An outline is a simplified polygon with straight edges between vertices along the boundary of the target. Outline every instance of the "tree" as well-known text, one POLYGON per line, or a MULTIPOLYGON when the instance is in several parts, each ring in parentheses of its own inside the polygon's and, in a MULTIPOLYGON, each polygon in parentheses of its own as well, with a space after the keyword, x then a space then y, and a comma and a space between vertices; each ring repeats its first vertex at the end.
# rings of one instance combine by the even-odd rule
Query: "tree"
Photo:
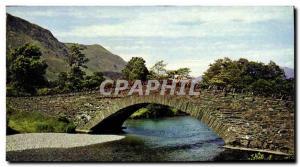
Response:
POLYGON ((146 80, 149 73, 149 72, 145 64, 145 61, 140 57, 132 57, 131 60, 130 60, 122 71, 122 72, 126 79, 131 80, 146 80))
POLYGON ((175 78, 175 75, 177 75, 177 70, 168 70, 167 72, 168 78, 175 78))
POLYGON ((272 82, 268 81, 264 79, 258 79, 257 81, 253 82, 250 86, 252 90, 255 94, 261 94, 268 95, 272 94, 273 89, 274 85, 273 87, 272 82))
POLYGON ((60 72, 58 76, 57 84, 60 89, 64 89, 65 87, 66 82, 68 79, 68 74, 65 72, 60 72))
POLYGON ((83 88, 83 87, 85 72, 80 69, 80 67, 76 66, 74 68, 73 66, 68 74, 68 77, 67 82, 68 80, 67 88, 70 90, 74 90, 72 91, 76 90, 77 91, 83 88))
POLYGON ((151 66, 151 69, 150 74, 151 72, 154 76, 154 78, 164 78, 162 77, 166 76, 167 72, 166 67, 167 63, 166 65, 163 60, 156 62, 152 68, 151 66))
POLYGON ((87 76, 85 79, 84 87, 87 88, 91 89, 94 88, 101 86, 99 85, 106 79, 103 77, 103 73, 101 72, 94 72, 92 76, 87 76))
POLYGON ((215 60, 215 63, 211 64, 208 70, 204 73, 203 78, 202 85, 211 85, 215 86, 220 89, 229 89, 233 88, 237 91, 241 91, 244 90, 254 92, 253 93, 267 96, 274 95, 280 96, 285 95, 292 96, 294 89, 294 81, 290 81, 285 78, 284 72, 275 62, 271 61, 267 64, 256 62, 250 61, 242 58, 237 61, 233 61, 227 58, 215 60))
POLYGON ((75 44, 70 47, 70 52, 67 59, 70 69, 71 70, 67 73, 63 72, 59 74, 58 79, 58 86, 62 89, 66 91, 70 90, 72 91, 76 90, 77 91, 83 88, 84 84, 85 75, 86 75, 84 71, 83 72, 83 68, 87 68, 86 63, 89 61, 82 52, 83 48, 76 44, 75 44))
POLYGON ((26 44, 12 51, 7 60, 8 60, 8 72, 9 84, 14 88, 21 92, 27 92, 25 93, 35 94, 37 88, 44 86, 47 84, 47 80, 44 76, 46 72, 47 64, 42 60, 39 58, 43 55, 42 54, 40 50, 37 46, 30 44, 26 44))
POLYGON ((81 51, 84 49, 77 44, 73 44, 70 48, 70 54, 68 56, 68 63, 70 67, 76 66, 74 67, 80 67, 87 68, 87 66, 85 64, 89 61, 81 51))
POLYGON ((176 74, 184 77, 188 77, 190 72, 191 72, 190 68, 185 68, 187 67, 183 68, 180 68, 176 70, 176 74))

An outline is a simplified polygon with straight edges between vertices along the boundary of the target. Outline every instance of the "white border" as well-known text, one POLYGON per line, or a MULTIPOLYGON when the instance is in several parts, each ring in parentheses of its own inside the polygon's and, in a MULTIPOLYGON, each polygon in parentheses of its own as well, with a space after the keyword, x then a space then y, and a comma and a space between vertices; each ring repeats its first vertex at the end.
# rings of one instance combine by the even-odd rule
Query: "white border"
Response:
MULTIPOLYGON (((0 120, 0 129, 1 133, 0 152, 1 153, 0 166, 16 165, 14 164, 10 164, 5 161, 5 127, 4 129, 6 123, 5 118, 5 105, 6 107, 5 98, 5 78, 6 74, 5 59, 5 47, 6 37, 5 33, 6 11, 5 6, 18 6, 22 5, 27 6, 40 6, 38 5, 47 6, 142 6, 165 5, 190 6, 190 5, 209 6, 274 6, 295 6, 296 9, 298 9, 297 14, 298 12, 297 23, 299 19, 300 0, 225 0, 171 0, 126 0, 75 0, 32 0, 0 0, 0 39, 2 39, 0 42, 0 81, 0 108, 1 106, 0 113, 1 111, 0 120)), ((237 166, 243 165, 248 166, 253 165, 258 166, 262 165, 266 166, 281 165, 279 166, 292 165, 290 164, 283 164, 279 163, 267 164, 255 164, 257 163, 249 164, 227 164, 221 163, 220 165, 230 166, 233 165, 237 166)), ((53 165, 57 166, 66 165, 75 165, 73 164, 43 164, 37 163, 39 164, 20 164, 23 165, 41 165, 48 166, 53 165)), ((299 121, 299 113, 297 113, 296 123, 299 121)), ((154 164, 133 164, 136 165, 144 165, 148 166, 154 164)), ((219 164, 204 164, 210 166, 216 166, 219 164)), ((87 164, 90 165, 109 165, 107 164, 87 164)), ((296 134, 299 134, 299 128, 297 125, 297 130, 296 134)), ((130 164, 119 164, 117 165, 126 166, 130 164)), ((297 103, 299 106, 299 98, 297 98, 297 103)), ((297 141, 297 151, 299 151, 298 143, 297 141)), ((196 165, 189 163, 183 165, 196 165)), ((176 165, 174 164, 169 164, 165 166, 176 165)), ((296 47, 299 48, 299 41, 296 47)), ((297 65, 300 60, 297 58, 297 65)), ((296 152, 297 155, 299 154, 299 152, 296 152)), ((111 165, 115 165, 117 164, 108 164, 111 165)), ((205 165, 200 163, 199 165, 205 165)), ((75 164, 78 165, 83 165, 81 164, 75 164)), ((299 71, 296 72, 299 74, 299 71)), ((297 74, 297 78, 299 77, 297 74)), ((298 160, 299 156, 297 156, 298 160)))

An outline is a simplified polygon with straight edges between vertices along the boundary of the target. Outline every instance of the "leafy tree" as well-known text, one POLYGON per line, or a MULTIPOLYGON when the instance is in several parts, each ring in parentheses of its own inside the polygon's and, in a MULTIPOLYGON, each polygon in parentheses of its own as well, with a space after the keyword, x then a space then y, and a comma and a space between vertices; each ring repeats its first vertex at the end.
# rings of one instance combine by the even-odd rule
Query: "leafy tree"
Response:
POLYGON ((18 48, 12 51, 8 56, 7 60, 8 68, 8 72, 7 74, 9 79, 8 81, 11 86, 21 92, 26 92, 31 94, 35 94, 37 88, 45 86, 47 83, 47 81, 44 75, 46 72, 47 64, 42 60, 39 58, 43 55, 42 54, 40 50, 37 46, 30 44, 25 44, 25 45, 18 48))
POLYGON ((151 71, 150 72, 154 77, 155 78, 164 78, 165 75, 166 77, 167 72, 166 67, 167 63, 166 65, 162 59, 161 61, 157 61, 159 62, 155 63, 153 67, 151 67, 151 71))
POLYGON ((74 68, 73 66, 68 74, 67 84, 67 88, 70 90, 77 90, 77 91, 81 89, 82 89, 84 80, 85 72, 80 69, 80 67, 76 66, 74 68))
POLYGON ((253 82, 250 86, 251 90, 256 94, 262 94, 266 95, 271 94, 273 90, 273 86, 272 82, 268 81, 264 79, 258 79, 257 81, 253 82))
POLYGON ((149 73, 149 72, 145 64, 145 61, 140 57, 132 57, 131 60, 130 60, 122 71, 122 72, 126 79, 131 80, 138 80, 136 79, 142 80, 146 80, 149 73))
POLYGON ((208 70, 204 73, 203 78, 202 85, 211 85, 215 86, 220 89, 231 89, 233 88, 238 91, 242 91, 243 90, 253 92, 253 93, 268 96, 276 94, 278 96, 293 96, 294 88, 294 81, 286 79, 283 70, 275 63, 271 61, 267 64, 250 61, 242 58, 237 61, 233 61, 227 58, 215 60, 215 63, 211 64, 208 70))
POLYGON ((87 68, 86 63, 89 61, 81 51, 84 49, 77 44, 73 44, 70 48, 70 54, 68 56, 68 63, 70 67, 76 66, 74 67, 80 67, 87 68))
POLYGON ((57 81, 59 88, 63 90, 64 91, 70 91, 78 90, 82 89, 85 83, 84 81, 86 73, 83 71, 83 68, 87 68, 86 63, 89 61, 82 52, 83 48, 76 44, 75 44, 71 46, 69 55, 68 56, 68 62, 70 69, 70 71, 66 73, 65 72, 61 72, 58 77, 58 81, 57 81))
POLYGON ((57 84, 60 89, 64 89, 66 82, 68 79, 68 74, 65 72, 60 72, 58 76, 57 84))
POLYGON ((188 68, 180 68, 176 70, 176 74, 181 76, 188 77, 190 72, 192 71, 188 68))
POLYGON ((103 73, 101 72, 94 72, 92 76, 87 76, 85 79, 84 87, 87 88, 91 89, 94 88, 101 86, 99 85, 106 79, 103 77, 103 73))
POLYGON ((174 78, 175 76, 176 74, 177 76, 177 70, 168 70, 167 72, 168 78, 174 78))
POLYGON ((70 91, 76 91, 81 90, 84 88, 88 88, 90 89, 98 87, 104 79, 103 74, 102 72, 94 72, 92 76, 86 76, 86 74, 83 70, 83 68, 87 68, 86 63, 88 60, 82 52, 82 48, 77 45, 72 45, 70 49, 70 54, 68 58, 68 63, 70 68, 70 72, 61 72, 58 77, 57 84, 58 88, 63 92, 70 91))

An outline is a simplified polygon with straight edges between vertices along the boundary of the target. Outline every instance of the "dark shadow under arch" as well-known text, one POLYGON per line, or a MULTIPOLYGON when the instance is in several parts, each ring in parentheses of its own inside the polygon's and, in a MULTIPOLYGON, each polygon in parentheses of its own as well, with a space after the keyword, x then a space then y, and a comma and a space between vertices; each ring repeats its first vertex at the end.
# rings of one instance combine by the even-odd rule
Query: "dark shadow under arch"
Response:
MULTIPOLYGON (((122 131, 122 126, 125 121, 135 112, 139 109, 145 107, 150 104, 153 104, 165 107, 172 107, 166 105, 155 103, 139 103, 121 109, 115 113, 111 115, 103 120, 98 124, 92 128, 91 129, 91 133, 96 134, 102 134, 121 133, 122 131)), ((188 113, 181 111, 179 112, 181 113, 185 113, 186 115, 190 115, 188 113)))

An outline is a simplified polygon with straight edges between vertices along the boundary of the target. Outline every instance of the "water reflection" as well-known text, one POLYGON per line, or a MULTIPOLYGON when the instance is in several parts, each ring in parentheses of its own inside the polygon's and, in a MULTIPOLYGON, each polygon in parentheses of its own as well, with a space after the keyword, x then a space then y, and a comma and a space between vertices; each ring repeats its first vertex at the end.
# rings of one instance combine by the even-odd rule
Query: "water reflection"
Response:
POLYGON ((164 153, 163 160, 170 161, 176 160, 179 161, 202 161, 211 160, 221 152, 224 150, 221 146, 224 145, 224 141, 207 126, 198 120, 192 117, 188 116, 181 116, 177 117, 156 119, 154 119, 127 120, 124 124, 127 138, 125 140, 133 139, 137 139, 143 142, 144 147, 162 152, 164 153))

